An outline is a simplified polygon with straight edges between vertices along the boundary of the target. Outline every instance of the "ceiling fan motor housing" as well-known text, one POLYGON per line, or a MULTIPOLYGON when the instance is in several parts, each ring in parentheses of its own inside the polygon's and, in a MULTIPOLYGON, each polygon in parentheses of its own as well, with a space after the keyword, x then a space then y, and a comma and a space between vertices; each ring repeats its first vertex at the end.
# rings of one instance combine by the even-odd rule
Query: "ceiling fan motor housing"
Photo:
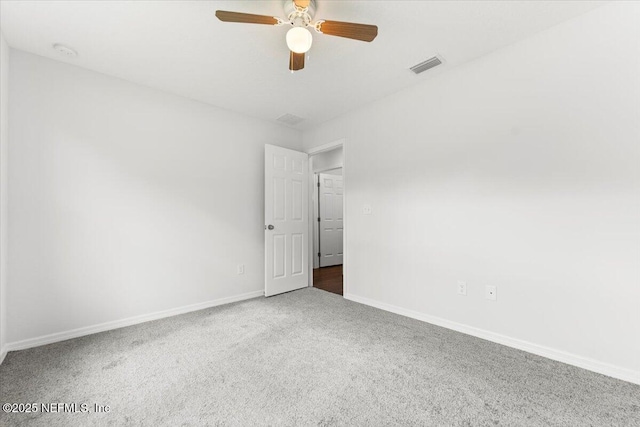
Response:
MULTIPOLYGON (((314 18, 317 8, 316 4, 316 0, 312 0, 308 1, 308 5, 305 14, 309 17, 305 20, 306 16, 301 15, 299 8, 297 8, 293 0, 283 0, 284 13, 287 18, 291 20, 294 25, 298 25, 301 20, 304 22, 306 21, 310 21, 314 18)), ((307 25, 310 22, 306 22, 307 25)), ((303 26, 307 26, 304 23, 303 26)))

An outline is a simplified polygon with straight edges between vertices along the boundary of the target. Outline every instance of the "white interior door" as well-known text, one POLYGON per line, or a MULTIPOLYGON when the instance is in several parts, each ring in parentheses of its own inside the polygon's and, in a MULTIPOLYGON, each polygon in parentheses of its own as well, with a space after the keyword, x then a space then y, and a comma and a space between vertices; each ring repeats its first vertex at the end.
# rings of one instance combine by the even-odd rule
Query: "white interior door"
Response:
POLYGON ((320 219, 320 255, 319 266, 323 267, 343 264, 343 176, 320 173, 319 176, 319 197, 320 219))
POLYGON ((309 276, 308 268, 309 232, 308 189, 308 154, 270 145, 265 145, 265 296, 270 296, 290 291, 308 286, 309 276))

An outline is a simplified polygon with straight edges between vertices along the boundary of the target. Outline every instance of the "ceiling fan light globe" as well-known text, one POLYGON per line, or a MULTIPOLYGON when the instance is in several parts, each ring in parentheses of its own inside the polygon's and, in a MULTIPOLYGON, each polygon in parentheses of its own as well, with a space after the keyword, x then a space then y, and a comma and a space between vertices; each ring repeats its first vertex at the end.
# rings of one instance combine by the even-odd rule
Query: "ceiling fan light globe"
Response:
POLYGON ((300 54, 305 53, 311 48, 312 42, 312 37, 311 32, 307 29, 303 27, 293 27, 287 32, 286 37, 286 42, 289 49, 294 52, 300 54))

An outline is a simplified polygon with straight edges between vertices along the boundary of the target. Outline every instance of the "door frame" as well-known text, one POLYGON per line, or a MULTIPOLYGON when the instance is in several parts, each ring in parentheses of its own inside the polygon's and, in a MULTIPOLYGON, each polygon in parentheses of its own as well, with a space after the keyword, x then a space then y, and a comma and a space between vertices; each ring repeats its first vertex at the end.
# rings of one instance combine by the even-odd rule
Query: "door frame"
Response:
MULTIPOLYGON (((307 150, 306 152, 310 158, 315 155, 342 147, 343 151, 343 164, 342 168, 343 184, 343 209, 344 213, 343 218, 343 298, 348 294, 348 257, 347 234, 347 194, 346 151, 347 149, 346 138, 342 138, 332 142, 316 147, 307 150)), ((314 259, 313 246, 314 242, 312 237, 309 241, 309 261, 308 265, 309 271, 309 287, 313 287, 313 265, 314 259)), ((313 177, 314 173, 312 166, 312 161, 308 161, 309 185, 309 206, 313 206, 313 186, 315 185, 313 177)), ((309 209, 309 230, 310 236, 313 236, 313 228, 317 223, 314 216, 313 209, 309 209)))

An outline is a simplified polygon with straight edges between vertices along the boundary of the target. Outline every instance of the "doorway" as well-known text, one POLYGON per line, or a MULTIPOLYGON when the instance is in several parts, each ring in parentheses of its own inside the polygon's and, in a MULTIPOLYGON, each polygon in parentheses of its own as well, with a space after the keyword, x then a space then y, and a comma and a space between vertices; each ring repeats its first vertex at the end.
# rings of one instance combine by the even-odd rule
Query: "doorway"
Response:
POLYGON ((310 205, 313 217, 312 226, 313 252, 313 263, 312 286, 339 295, 344 295, 343 283, 344 245, 344 182, 343 147, 339 147, 310 156, 310 168, 313 174, 312 199, 310 205))

